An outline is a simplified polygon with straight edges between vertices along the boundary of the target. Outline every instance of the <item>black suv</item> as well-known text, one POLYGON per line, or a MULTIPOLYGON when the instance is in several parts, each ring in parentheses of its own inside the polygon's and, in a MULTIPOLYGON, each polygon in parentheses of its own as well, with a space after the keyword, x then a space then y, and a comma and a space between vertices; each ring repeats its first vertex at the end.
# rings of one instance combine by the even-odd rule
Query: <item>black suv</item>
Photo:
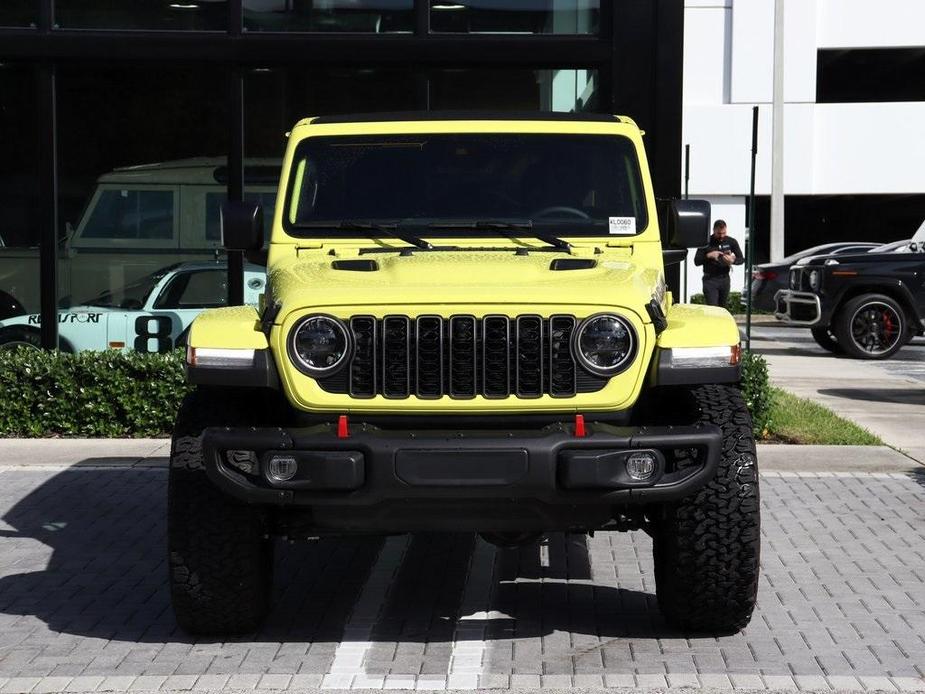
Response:
POLYGON ((922 335, 925 328, 925 245, 917 236, 916 240, 899 242, 864 253, 833 256, 820 256, 790 269, 788 288, 775 294, 776 318, 791 324, 810 327, 813 337, 820 346, 832 352, 865 359, 884 359, 893 355, 916 335, 922 335))

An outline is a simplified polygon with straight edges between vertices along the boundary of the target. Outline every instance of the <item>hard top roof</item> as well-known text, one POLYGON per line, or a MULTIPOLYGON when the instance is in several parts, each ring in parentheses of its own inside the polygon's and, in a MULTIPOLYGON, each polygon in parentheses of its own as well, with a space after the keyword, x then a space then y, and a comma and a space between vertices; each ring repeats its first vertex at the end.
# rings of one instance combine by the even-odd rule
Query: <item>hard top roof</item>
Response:
POLYGON ((620 117, 610 114, 558 112, 515 112, 493 111, 408 111, 400 112, 367 113, 321 116, 308 119, 314 125, 371 122, 434 121, 477 120, 520 121, 561 121, 584 122, 621 122, 620 117))
MULTIPOLYGON (((137 183, 173 184, 227 185, 227 159, 223 157, 196 157, 184 159, 120 167, 100 176, 97 182, 130 184, 137 183)), ((282 160, 270 158, 247 158, 245 162, 245 181, 252 185, 277 185, 282 160)))

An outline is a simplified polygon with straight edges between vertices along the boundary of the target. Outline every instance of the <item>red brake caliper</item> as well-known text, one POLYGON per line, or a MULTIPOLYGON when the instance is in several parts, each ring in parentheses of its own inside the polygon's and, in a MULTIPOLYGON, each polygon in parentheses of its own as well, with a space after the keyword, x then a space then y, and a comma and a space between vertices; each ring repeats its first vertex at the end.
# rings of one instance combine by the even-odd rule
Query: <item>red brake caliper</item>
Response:
POLYGON ((892 319, 888 310, 884 310, 882 314, 883 321, 886 335, 888 340, 892 341, 892 334, 894 328, 892 319))

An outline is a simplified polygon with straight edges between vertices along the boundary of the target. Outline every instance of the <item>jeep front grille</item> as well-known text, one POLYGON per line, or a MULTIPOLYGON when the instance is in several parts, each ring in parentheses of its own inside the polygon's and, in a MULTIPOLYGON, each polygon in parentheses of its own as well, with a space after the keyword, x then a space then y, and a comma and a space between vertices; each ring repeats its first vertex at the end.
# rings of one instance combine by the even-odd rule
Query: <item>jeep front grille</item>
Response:
POLYGON ((391 316, 379 319, 369 316, 354 316, 348 321, 354 340, 354 352, 348 367, 338 374, 317 380, 326 392, 347 394, 356 398, 370 398, 377 395, 397 399, 415 396, 426 400, 447 396, 456 399, 472 398, 478 395, 494 399, 511 397, 534 398, 545 394, 562 398, 601 390, 609 380, 586 372, 577 365, 571 354, 570 341, 578 322, 573 315, 557 315, 547 319, 537 315, 522 315, 515 318, 493 314, 480 319, 466 314, 451 317, 424 315, 419 317, 391 316))

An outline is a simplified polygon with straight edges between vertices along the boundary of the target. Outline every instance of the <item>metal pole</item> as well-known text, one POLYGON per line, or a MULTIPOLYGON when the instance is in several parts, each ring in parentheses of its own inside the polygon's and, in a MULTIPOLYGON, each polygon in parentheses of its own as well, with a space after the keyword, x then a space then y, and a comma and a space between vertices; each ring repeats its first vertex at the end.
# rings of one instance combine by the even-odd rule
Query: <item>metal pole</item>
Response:
POLYGON ((752 272, 757 225, 755 206, 755 194, 756 164, 758 148, 758 129, 759 107, 753 106, 752 138, 751 175, 749 201, 749 233, 746 248, 746 350, 750 352, 751 340, 752 302, 752 272))
MULTIPOLYGON (((689 199, 690 158, 690 144, 685 144, 685 151, 684 178, 684 200, 689 199)), ((686 303, 688 299, 688 275, 689 269, 687 257, 680 263, 683 270, 681 280, 681 287, 682 303, 686 303)))
POLYGON ((56 69, 54 63, 44 62, 38 66, 36 76, 38 111, 38 141, 40 221, 39 277, 40 289, 40 336, 42 348, 48 350, 58 349, 58 199, 57 147, 56 98, 56 69))
MULTIPOLYGON (((239 202, 244 199, 244 89, 243 74, 240 68, 232 68, 229 80, 230 86, 229 103, 231 119, 231 133, 228 160, 228 174, 227 195, 229 200, 239 202)), ((244 301, 244 284, 243 280, 244 264, 244 255, 242 251, 227 250, 228 289, 228 305, 242 305, 244 301)))
POLYGON ((771 157, 772 169, 771 206, 769 243, 770 259, 773 263, 779 261, 785 256, 785 206, 784 187, 785 183, 784 168, 785 146, 784 123, 785 112, 784 105, 784 50, 784 0, 775 0, 773 68, 773 99, 772 144, 771 157))

